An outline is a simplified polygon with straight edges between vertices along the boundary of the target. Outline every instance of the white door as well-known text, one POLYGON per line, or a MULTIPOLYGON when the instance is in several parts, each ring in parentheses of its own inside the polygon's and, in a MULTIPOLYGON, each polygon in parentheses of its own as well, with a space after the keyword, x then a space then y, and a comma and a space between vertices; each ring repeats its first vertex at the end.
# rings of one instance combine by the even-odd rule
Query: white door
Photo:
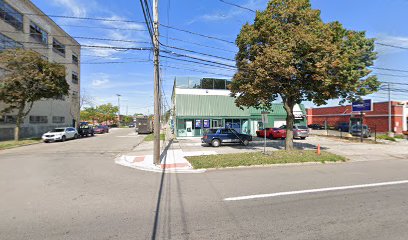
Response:
POLYGON ((193 127, 192 129, 193 125, 193 122, 191 121, 186 121, 186 136, 190 137, 194 136, 193 127))

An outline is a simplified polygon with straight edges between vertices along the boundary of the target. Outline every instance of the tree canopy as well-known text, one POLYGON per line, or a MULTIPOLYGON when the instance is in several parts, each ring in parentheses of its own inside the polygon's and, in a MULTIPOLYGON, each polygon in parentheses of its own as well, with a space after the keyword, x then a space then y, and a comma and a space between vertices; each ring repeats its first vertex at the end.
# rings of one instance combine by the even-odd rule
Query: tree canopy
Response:
POLYGON ((3 69, 3 75, 0 79, 0 100, 4 102, 7 106, 1 113, 8 113, 15 110, 17 111, 17 115, 15 135, 15 140, 19 140, 19 131, 21 123, 31 110, 34 102, 44 99, 55 98, 61 96, 67 95, 69 91, 69 85, 66 81, 65 76, 65 67, 60 64, 48 62, 38 53, 32 50, 16 49, 11 49, 0 52, 0 65, 3 69))
POLYGON ((240 107, 247 107, 268 108, 275 99, 281 98, 288 116, 287 121, 287 132, 286 149, 293 150, 293 142, 292 131, 294 118, 293 113, 293 106, 304 101, 311 101, 317 105, 325 104, 327 100, 339 98, 342 102, 359 98, 377 90, 379 86, 376 76, 370 75, 371 71, 367 67, 372 66, 376 57, 374 50, 374 39, 368 39, 363 31, 346 30, 339 22, 324 23, 320 16, 320 11, 312 8, 309 0, 271 0, 265 11, 258 11, 253 24, 248 23, 243 26, 236 40, 239 50, 236 56, 237 72, 234 76, 231 86, 232 95, 236 97, 236 104, 240 107))

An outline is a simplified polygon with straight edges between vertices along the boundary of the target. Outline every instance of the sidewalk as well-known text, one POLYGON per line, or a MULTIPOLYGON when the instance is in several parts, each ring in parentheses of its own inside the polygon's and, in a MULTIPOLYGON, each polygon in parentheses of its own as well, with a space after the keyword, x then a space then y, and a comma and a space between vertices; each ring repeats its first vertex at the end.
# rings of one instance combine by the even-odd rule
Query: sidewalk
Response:
POLYGON ((178 141, 173 141, 172 135, 167 131, 165 141, 161 141, 161 161, 160 165, 154 164, 152 152, 153 152, 153 141, 146 142, 144 141, 136 147, 130 152, 120 156, 115 159, 115 163, 124 166, 140 170, 155 172, 178 173, 201 173, 207 171, 203 169, 194 170, 189 162, 184 158, 188 156, 213 155, 211 154, 218 154, 213 151, 206 151, 184 152, 178 141))

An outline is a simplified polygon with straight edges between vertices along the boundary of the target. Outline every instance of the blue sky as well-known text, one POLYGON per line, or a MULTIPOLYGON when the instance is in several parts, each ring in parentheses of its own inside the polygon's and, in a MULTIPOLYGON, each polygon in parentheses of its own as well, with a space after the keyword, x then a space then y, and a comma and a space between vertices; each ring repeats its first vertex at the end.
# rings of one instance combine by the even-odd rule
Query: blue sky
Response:
MULTIPOLYGON (((109 49, 93 49, 83 48, 81 71, 82 93, 93 97, 95 104, 112 103, 117 104, 116 94, 121 94, 121 113, 153 113, 153 74, 152 55, 149 51, 138 51, 134 50, 120 51, 109 49), (107 64, 105 62, 124 62, 126 63, 107 64)), ((72 36, 79 37, 114 39, 127 41, 107 41, 76 38, 81 44, 86 45, 125 47, 150 47, 145 25, 137 22, 144 21, 139 1, 132 0, 117 0, 113 1, 103 0, 31 0, 47 14, 137 21, 135 22, 116 22, 53 18, 65 30, 72 36)), ((408 0, 395 0, 391 1, 377 0, 312 0, 312 7, 321 10, 323 20, 327 22, 337 20, 344 24, 346 28, 356 30, 366 30, 368 36, 377 38, 378 42, 406 47, 408 48, 408 29, 405 25, 408 21, 406 10, 408 6, 408 0)), ((164 24, 208 35, 214 36, 234 42, 236 37, 244 23, 253 21, 254 13, 214 0, 197 1, 187 0, 160 0, 160 22, 164 24)), ((160 27, 161 42, 169 45, 223 57, 224 59, 215 58, 176 50, 172 51, 228 64, 235 64, 225 59, 233 59, 237 48, 232 44, 160 27), (196 44, 186 43, 181 41, 188 41, 196 44), (205 45, 210 47, 199 46, 195 44, 205 45)), ((162 58, 163 88, 169 105, 174 76, 223 77, 232 75, 233 71, 204 66, 162 58)), ((379 46, 376 67, 408 70, 408 50, 379 46)), ((374 71, 382 75, 378 75, 381 81, 406 82, 408 73, 379 70, 374 71)), ((253 9, 265 9, 268 0, 228 0, 232 2, 253 9)), ((386 91, 370 96, 377 101, 386 101, 386 91)), ((408 99, 403 92, 394 92, 393 98, 399 100, 408 99)), ((329 101, 332 106, 338 101, 329 101)), ((394 85, 398 88, 403 88, 403 86, 394 85)), ((306 106, 313 106, 310 102, 306 106)))

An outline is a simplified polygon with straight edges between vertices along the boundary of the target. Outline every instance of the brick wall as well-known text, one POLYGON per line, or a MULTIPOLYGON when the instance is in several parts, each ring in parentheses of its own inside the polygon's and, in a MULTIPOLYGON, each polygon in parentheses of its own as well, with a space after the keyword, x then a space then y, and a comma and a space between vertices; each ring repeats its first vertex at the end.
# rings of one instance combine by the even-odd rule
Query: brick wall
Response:
MULTIPOLYGON (((325 121, 327 121, 329 126, 335 126, 342 122, 349 122, 351 118, 355 118, 359 117, 359 113, 352 113, 351 105, 346 106, 326 107, 319 108, 315 108, 307 109, 308 124, 320 124, 324 125, 325 121)), ((378 132, 388 132, 388 102, 382 102, 380 103, 374 103, 374 111, 365 113, 364 118, 364 124, 367 124, 373 131, 375 127, 378 132)), ((392 106, 391 111, 392 116, 391 120, 392 126, 392 131, 397 133, 401 133, 403 129, 403 107, 397 102, 392 102, 392 106)))

